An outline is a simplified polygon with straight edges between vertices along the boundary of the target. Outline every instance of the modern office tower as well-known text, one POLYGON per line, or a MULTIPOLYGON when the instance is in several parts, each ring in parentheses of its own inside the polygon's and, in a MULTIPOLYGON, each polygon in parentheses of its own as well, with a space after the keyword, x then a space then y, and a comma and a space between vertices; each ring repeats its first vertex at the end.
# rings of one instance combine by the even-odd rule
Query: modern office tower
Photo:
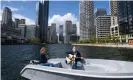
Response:
POLYGON ((2 18, 2 24, 6 25, 7 26, 12 27, 12 14, 11 10, 7 7, 5 7, 3 11, 2 18))
POLYGON ((16 22, 12 21, 12 28, 15 29, 15 23, 16 22))
POLYGON ((106 16, 107 14, 106 9, 104 8, 97 8, 96 10, 95 8, 94 14, 94 18, 96 18, 98 16, 106 16))
POLYGON ((111 21, 111 16, 98 16, 96 19, 96 38, 104 38, 108 35, 110 35, 110 31, 111 21))
POLYGON ((52 27, 50 26, 48 26, 48 28, 47 35, 48 33, 47 38, 47 42, 50 43, 51 43, 52 32, 51 34, 52 27))
POLYGON ((25 25, 27 26, 26 31, 26 36, 27 40, 29 38, 35 38, 35 31, 36 25, 25 25))
POLYGON ((70 35, 72 31, 72 22, 70 21, 66 21, 65 24, 65 32, 64 43, 69 43, 70 39, 70 35))
POLYGON ((15 28, 18 28, 19 23, 20 25, 20 20, 17 18, 15 18, 15 28))
POLYGON ((112 16, 111 18, 111 22, 110 33, 112 37, 119 37, 119 32, 118 21, 117 16, 112 16))
POLYGON ((20 22, 20 24, 25 24, 25 19, 21 19, 20 22))
POLYGON ((117 16, 117 1, 115 0, 110 0, 110 15, 113 16, 117 16))
POLYGON ((79 20, 80 27, 80 40, 87 39, 95 33, 94 24, 94 6, 93 1, 81 0, 80 1, 79 5, 80 9, 79 7, 80 11, 79 9, 80 21, 79 20))
POLYGON ((73 29, 72 34, 77 34, 77 29, 76 24, 72 24, 73 29))
POLYGON ((58 38, 57 37, 56 29, 56 25, 57 24, 53 23, 51 25, 51 37, 52 35, 51 40, 52 43, 56 43, 58 38))
POLYGON ((132 10, 133 6, 133 1, 117 1, 117 5, 118 15, 118 23, 119 27, 120 35, 128 34, 132 34, 133 37, 133 8, 132 10))
POLYGON ((42 2, 38 2, 36 5, 36 10, 37 14, 36 17, 37 15, 36 20, 36 24, 39 28, 39 30, 36 30, 36 33, 40 33, 36 36, 39 37, 42 43, 47 43, 47 38, 48 24, 48 19, 49 5, 49 1, 40 1, 42 2))
POLYGON ((64 42, 63 29, 63 25, 59 25, 59 41, 63 43, 64 42))
POLYGON ((18 27, 19 30, 20 28, 21 32, 21 36, 22 38, 26 38, 27 26, 24 24, 19 24, 18 27))
POLYGON ((71 34, 70 36, 70 40, 71 42, 75 42, 79 40, 79 36, 76 34, 71 34))

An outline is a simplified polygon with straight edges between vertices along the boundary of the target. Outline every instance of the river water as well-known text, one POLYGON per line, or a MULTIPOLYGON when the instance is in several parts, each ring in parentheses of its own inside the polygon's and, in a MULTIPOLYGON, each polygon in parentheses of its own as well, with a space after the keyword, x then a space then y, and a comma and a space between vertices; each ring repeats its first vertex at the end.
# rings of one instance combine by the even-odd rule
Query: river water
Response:
MULTIPOLYGON (((22 68, 27 64, 29 60, 38 59, 39 59, 39 50, 43 45, 39 46, 41 45, 2 45, 1 48, 1 79, 4 80, 20 80, 20 74, 19 74, 22 68)), ((96 47, 84 46, 77 46, 77 50, 80 51, 82 56, 86 58, 103 59, 107 59, 120 60, 129 61, 133 61, 133 49, 117 48, 96 47)), ((64 58, 66 56, 66 52, 70 51, 72 47, 71 45, 67 44, 50 44, 44 47, 46 47, 47 48, 47 52, 49 56, 49 58, 64 58)))

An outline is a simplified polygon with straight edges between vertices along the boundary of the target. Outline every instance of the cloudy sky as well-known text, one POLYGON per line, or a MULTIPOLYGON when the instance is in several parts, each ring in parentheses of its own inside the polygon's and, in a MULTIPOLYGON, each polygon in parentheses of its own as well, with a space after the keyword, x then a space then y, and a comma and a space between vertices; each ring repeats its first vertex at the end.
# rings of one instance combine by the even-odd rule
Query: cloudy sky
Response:
MULTIPOLYGON (((51 23, 56 23, 57 25, 57 33, 58 31, 58 25, 64 25, 64 24, 66 20, 70 20, 73 22, 71 23, 77 24, 78 31, 77 32, 79 36, 79 22, 78 24, 79 20, 79 1, 50 1, 49 8, 49 25, 51 25, 51 23)), ((35 24, 36 14, 36 3, 39 1, 2 1, 1 4, 0 15, 0 19, 1 21, 2 11, 3 13, 3 8, 6 6, 10 8, 12 12, 13 20, 15 19, 13 18, 17 18, 21 19, 22 18, 26 19, 26 24, 35 24)), ((107 1, 94 1, 94 8, 106 8, 107 12, 108 14, 109 12, 109 2, 107 1)))

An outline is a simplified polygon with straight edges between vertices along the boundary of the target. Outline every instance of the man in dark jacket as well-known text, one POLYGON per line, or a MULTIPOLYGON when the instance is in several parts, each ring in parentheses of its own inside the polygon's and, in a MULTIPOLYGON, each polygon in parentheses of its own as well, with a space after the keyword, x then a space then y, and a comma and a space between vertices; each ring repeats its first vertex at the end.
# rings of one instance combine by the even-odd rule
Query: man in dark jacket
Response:
POLYGON ((71 52, 68 52, 69 58, 74 61, 76 62, 73 64, 73 68, 77 68, 77 62, 82 60, 82 59, 81 55, 79 51, 77 51, 75 46, 74 45, 71 52), (72 55, 72 56, 71 57, 71 55, 72 55))

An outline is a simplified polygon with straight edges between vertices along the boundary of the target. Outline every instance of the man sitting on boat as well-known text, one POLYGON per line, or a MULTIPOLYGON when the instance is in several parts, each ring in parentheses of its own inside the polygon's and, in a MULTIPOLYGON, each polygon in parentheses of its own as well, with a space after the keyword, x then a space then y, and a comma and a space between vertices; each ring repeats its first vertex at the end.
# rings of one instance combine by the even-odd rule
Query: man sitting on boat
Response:
POLYGON ((46 50, 43 46, 40 50, 40 65, 45 66, 50 66, 54 67, 55 65, 52 63, 47 62, 48 60, 46 56, 46 50))
POLYGON ((81 56, 80 52, 76 50, 76 47, 74 45, 71 52, 68 52, 68 56, 66 58, 66 63, 68 64, 72 63, 72 64, 73 68, 77 68, 77 63, 79 62, 80 65, 82 59, 83 59, 81 56), (72 62, 74 61, 74 65, 72 62))

